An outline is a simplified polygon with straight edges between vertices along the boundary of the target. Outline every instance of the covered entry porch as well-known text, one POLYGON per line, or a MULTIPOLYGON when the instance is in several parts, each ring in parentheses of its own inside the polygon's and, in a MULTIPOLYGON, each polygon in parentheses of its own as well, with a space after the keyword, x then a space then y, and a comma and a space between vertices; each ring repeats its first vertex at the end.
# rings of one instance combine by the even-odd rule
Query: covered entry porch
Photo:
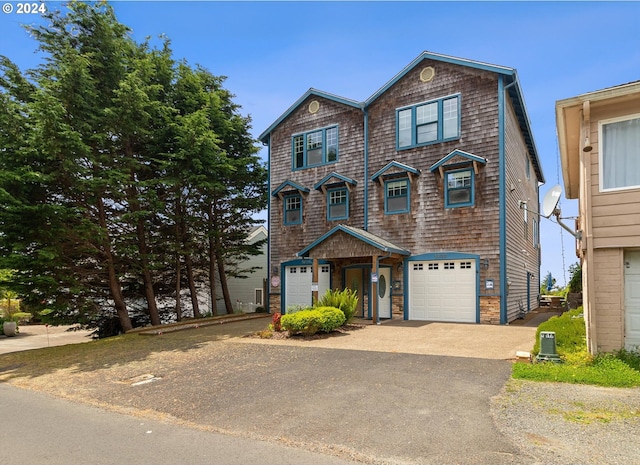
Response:
POLYGON ((337 289, 349 288, 357 292, 358 300, 357 316, 371 319, 374 324, 382 318, 391 318, 394 313, 402 315, 404 296, 402 283, 403 279, 402 273, 404 260, 409 256, 410 252, 386 240, 364 230, 344 225, 338 225, 317 239, 297 254, 301 258, 312 259, 312 284, 311 289, 313 301, 321 297, 318 284, 320 276, 319 269, 321 263, 331 263, 332 288, 337 289))

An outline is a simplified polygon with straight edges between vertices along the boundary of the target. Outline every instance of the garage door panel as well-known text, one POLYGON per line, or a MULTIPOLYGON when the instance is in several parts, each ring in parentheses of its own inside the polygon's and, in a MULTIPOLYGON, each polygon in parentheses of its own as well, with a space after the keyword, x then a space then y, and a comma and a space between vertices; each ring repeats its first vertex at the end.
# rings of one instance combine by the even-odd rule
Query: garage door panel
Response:
MULTIPOLYGON (((312 304, 312 293, 311 289, 312 283, 312 265, 305 265, 303 266, 293 266, 285 267, 286 279, 285 306, 285 310, 291 307, 310 307, 312 304)), ((318 295, 321 297, 330 287, 330 265, 320 265, 318 271, 318 295)))
POLYGON ((414 320, 444 321, 457 322, 476 322, 476 286, 475 260, 441 260, 437 261, 414 262, 409 269, 409 319, 414 320))
POLYGON ((625 322, 625 349, 634 350, 640 345, 640 252, 636 251, 628 251, 625 253, 624 284, 625 322))

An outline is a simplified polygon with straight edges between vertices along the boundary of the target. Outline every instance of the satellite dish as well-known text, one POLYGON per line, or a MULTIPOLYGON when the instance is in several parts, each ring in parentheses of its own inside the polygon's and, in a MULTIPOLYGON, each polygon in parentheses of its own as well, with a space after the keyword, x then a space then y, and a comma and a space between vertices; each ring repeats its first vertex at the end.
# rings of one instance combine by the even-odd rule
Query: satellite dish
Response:
POLYGON ((544 196, 542 204, 542 215, 548 219, 555 211, 561 195, 562 189, 560 185, 553 186, 550 191, 544 196))

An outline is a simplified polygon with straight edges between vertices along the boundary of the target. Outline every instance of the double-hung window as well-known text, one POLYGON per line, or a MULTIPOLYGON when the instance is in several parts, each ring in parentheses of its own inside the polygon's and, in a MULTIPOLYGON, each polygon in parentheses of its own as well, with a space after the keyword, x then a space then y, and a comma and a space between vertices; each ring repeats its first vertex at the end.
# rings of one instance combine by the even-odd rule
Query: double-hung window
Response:
POLYGON ((601 191, 635 188, 640 188, 640 114, 603 121, 599 124, 601 146, 600 157, 600 187, 601 191))
POLYGON ((445 207, 450 208, 468 206, 474 205, 474 170, 470 168, 468 169, 449 171, 445 172, 445 207))
POLYGON ((349 200, 347 188, 339 188, 335 189, 331 189, 327 191, 327 200, 328 210, 327 215, 329 220, 340 220, 348 218, 348 202, 349 200))
POLYGON ((299 169, 336 162, 338 158, 338 126, 333 126, 300 134, 294 135, 292 140, 293 160, 293 169, 299 169))
POLYGON ((455 139, 459 138, 460 128, 460 95, 456 95, 397 109, 396 111, 397 150, 407 148, 455 139))
POLYGON ((293 194, 284 197, 284 224, 289 225, 302 224, 302 196, 299 194, 293 194))
POLYGON ((400 213, 405 213, 409 212, 410 199, 409 192, 409 179, 393 179, 385 181, 385 213, 389 214, 400 213))

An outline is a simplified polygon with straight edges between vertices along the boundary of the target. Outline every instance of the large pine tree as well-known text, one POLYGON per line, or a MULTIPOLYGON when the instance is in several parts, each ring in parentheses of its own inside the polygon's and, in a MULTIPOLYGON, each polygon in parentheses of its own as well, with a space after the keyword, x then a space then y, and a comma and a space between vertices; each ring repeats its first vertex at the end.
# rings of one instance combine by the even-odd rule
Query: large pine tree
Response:
POLYGON ((243 243, 249 228, 256 223, 251 217, 266 206, 266 170, 257 156, 256 143, 249 134, 250 119, 241 115, 231 93, 223 87, 224 78, 174 60, 168 39, 159 50, 132 40, 128 28, 117 21, 113 10, 108 4, 72 2, 65 12, 48 13, 49 24, 31 29, 46 57, 38 68, 23 74, 7 57, 0 57, 0 139, 3 149, 0 166, 0 268, 16 270, 7 286, 28 299, 31 306, 55 306, 60 312, 93 318, 117 314, 124 331, 132 327, 130 308, 144 300, 143 309, 152 324, 160 324, 164 317, 157 301, 175 298, 178 320, 183 314, 201 315, 197 295, 201 289, 209 289, 214 313, 216 279, 221 283, 227 311, 233 311, 225 282, 228 268, 240 275, 235 264, 258 249, 243 243), (190 311, 180 306, 183 282, 187 285, 191 299, 190 311))

